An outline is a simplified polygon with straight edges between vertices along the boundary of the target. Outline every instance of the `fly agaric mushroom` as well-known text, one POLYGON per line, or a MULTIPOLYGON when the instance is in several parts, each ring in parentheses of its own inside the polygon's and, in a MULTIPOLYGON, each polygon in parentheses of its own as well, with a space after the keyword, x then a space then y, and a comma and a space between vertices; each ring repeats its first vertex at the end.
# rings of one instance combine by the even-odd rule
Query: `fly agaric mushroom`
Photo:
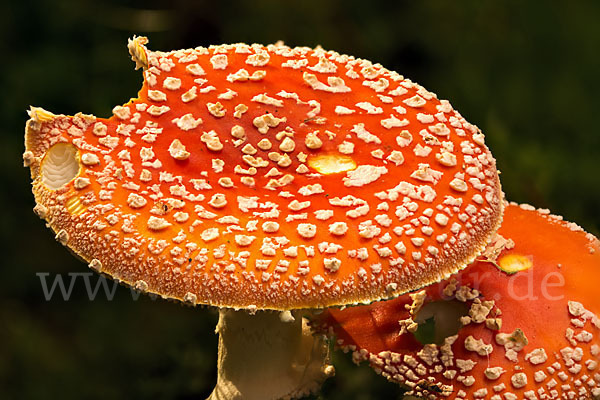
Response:
MULTIPOLYGON (((113 116, 105 119, 83 114, 68 117, 32 107, 26 129, 25 165, 31 168, 37 212, 55 232, 58 239, 97 270, 139 290, 190 303, 246 310, 281 310, 285 319, 291 320, 289 311, 365 302, 388 298, 439 280, 465 266, 484 249, 499 224, 502 211, 501 193, 495 162, 484 142, 483 134, 444 101, 422 87, 377 64, 317 48, 235 44, 166 52, 148 51, 146 38, 138 37, 129 42, 131 57, 144 72, 144 83, 136 99, 113 109, 113 116)), ((281 323, 278 316, 255 318, 232 311, 220 312, 219 382, 212 396, 235 397, 262 368, 251 368, 234 349, 253 360, 265 360, 269 345, 290 328, 268 328, 281 323)), ((274 398, 304 393, 297 382, 257 398, 274 398)), ((284 366, 273 368, 276 378, 264 378, 263 390, 280 383, 284 366)), ((299 357, 291 351, 286 362, 309 366, 309 357, 299 357)), ((294 329, 301 333, 302 323, 297 320, 294 329)))
POLYGON ((519 399, 600 399, 600 298, 597 293, 600 274, 600 241, 577 226, 540 209, 512 204, 506 208, 498 238, 488 248, 487 259, 478 260, 450 279, 392 300, 339 310, 329 309, 314 323, 336 335, 338 345, 353 352, 353 359, 357 362, 368 360, 374 369, 390 380, 402 383, 410 389, 409 394, 425 398, 514 400, 519 399))

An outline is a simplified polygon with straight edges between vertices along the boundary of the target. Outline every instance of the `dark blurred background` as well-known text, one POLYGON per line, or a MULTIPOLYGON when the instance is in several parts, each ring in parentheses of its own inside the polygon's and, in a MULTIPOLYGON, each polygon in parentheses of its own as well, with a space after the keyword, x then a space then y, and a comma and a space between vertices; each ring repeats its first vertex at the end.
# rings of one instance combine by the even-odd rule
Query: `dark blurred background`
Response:
MULTIPOLYGON (((34 204, 28 170, 22 168, 23 132, 29 105, 41 106, 56 113, 72 114, 80 111, 108 117, 113 106, 134 98, 141 84, 141 73, 134 70, 125 46, 128 38, 137 33, 149 36, 151 49, 165 50, 231 42, 270 43, 283 39, 289 45, 315 45, 372 60, 401 73, 447 99, 468 119, 486 132, 486 140, 496 157, 508 199, 548 208, 597 235, 600 231, 600 122, 600 2, 596 1, 386 1, 344 0, 322 1, 187 1, 11 0, 0 2, 0 140, 1 207, 0 230, 3 256, 0 278, 0 399, 201 399, 208 395, 216 377, 216 313, 210 309, 192 309, 143 296, 134 302, 129 289, 118 287, 111 302, 102 289, 93 302, 88 299, 83 275, 76 278, 69 302, 56 293, 46 302, 39 272, 48 272, 48 285, 60 273, 69 285, 68 272, 87 273, 87 268, 53 240, 51 233, 31 211, 34 204)), ((401 391, 364 367, 354 368, 344 355, 336 355, 337 377, 328 381, 318 399, 358 399, 401 398, 401 391)), ((95 288, 97 276, 88 277, 95 288)))

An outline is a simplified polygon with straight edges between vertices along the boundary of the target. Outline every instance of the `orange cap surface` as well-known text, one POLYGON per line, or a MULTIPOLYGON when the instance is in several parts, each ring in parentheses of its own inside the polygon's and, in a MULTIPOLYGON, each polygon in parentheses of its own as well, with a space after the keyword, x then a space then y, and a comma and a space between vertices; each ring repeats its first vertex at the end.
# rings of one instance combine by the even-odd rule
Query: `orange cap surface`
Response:
POLYGON ((450 279, 393 300, 339 310, 327 309, 317 323, 337 336, 339 346, 352 351, 355 362, 368 360, 375 369, 390 380, 406 384, 413 394, 429 398, 460 399, 549 399, 553 398, 590 399, 600 396, 600 299, 598 287, 600 280, 600 242, 577 226, 544 212, 513 204, 506 208, 500 234, 505 238, 504 247, 494 247, 490 253, 501 250, 496 260, 498 267, 489 261, 477 261, 450 279), (468 311, 457 334, 446 338, 439 344, 420 344, 415 335, 415 320, 420 310, 432 302, 451 301, 463 303, 468 311))
POLYGON ((502 202, 496 166, 480 131, 461 117, 449 104, 407 79, 374 63, 319 49, 237 44, 156 53, 145 48, 146 39, 138 37, 129 42, 131 56, 144 71, 144 84, 136 99, 113 109, 114 115, 106 119, 80 114, 70 117, 32 108, 27 126, 25 162, 31 169, 37 209, 62 242, 98 270, 138 289, 189 302, 243 308, 289 309, 364 302, 390 297, 439 280, 463 267, 484 248, 501 220, 502 202))

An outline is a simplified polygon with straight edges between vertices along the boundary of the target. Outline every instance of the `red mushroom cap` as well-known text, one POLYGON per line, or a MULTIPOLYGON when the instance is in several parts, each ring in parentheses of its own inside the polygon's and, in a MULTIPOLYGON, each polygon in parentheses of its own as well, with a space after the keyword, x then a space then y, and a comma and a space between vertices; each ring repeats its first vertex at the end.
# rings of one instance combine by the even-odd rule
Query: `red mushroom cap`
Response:
POLYGON ((37 208, 61 241, 98 270, 138 289, 193 303, 245 308, 290 309, 362 302, 389 297, 434 282, 463 267, 484 248, 501 220, 502 201, 496 166, 479 130, 461 117, 447 102, 407 79, 374 63, 319 49, 237 44, 164 52, 148 51, 145 38, 137 37, 128 44, 132 57, 144 70, 144 83, 137 98, 113 110, 115 115, 106 119, 80 114, 70 117, 34 108, 27 126, 25 161, 31 169, 37 208))
POLYGON ((336 335, 340 346, 353 351, 355 361, 369 360, 372 367, 389 379, 407 385, 413 394, 429 398, 460 399, 549 399, 554 398, 587 399, 600 397, 600 297, 597 292, 600 279, 600 241, 576 226, 546 212, 512 204, 505 209, 504 222, 498 233, 504 237, 490 247, 490 256, 495 253, 497 266, 490 260, 475 262, 450 279, 393 300, 339 310, 326 310, 319 322, 336 335), (458 333, 444 338, 437 344, 423 344, 417 339, 419 312, 432 304, 447 301, 463 303, 467 312, 460 322, 458 333))

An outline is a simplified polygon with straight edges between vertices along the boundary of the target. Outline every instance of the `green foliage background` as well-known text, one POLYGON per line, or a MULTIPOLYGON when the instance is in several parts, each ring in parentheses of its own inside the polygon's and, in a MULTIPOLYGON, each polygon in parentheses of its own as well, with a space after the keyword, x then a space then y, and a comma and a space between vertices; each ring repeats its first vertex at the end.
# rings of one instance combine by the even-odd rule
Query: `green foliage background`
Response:
MULTIPOLYGON (((510 200, 548 208, 598 235, 600 231, 600 135, 598 118, 600 114, 600 2, 596 1, 374 1, 345 0, 299 1, 187 1, 11 0, 0 3, 0 175, 2 183, 0 233, 3 254, 0 270, 0 399, 204 399, 215 381, 216 337, 213 332, 217 314, 212 309, 191 309, 146 297, 133 301, 127 288, 119 288, 112 302, 101 295, 94 301, 88 301, 82 281, 77 284, 70 302, 57 297, 45 302, 37 273, 63 274, 86 271, 86 267, 59 245, 31 210, 34 204, 30 190, 28 170, 22 168, 23 132, 28 105, 41 106, 53 112, 71 114, 81 111, 107 117, 112 107, 136 96, 142 78, 129 59, 125 41, 134 34, 148 35, 152 49, 166 50, 229 42, 270 43, 280 39, 291 45, 318 45, 378 62, 401 73, 447 99, 470 121, 486 132, 486 140, 498 160, 505 192, 510 200)), ((401 398, 401 391, 364 367, 355 368, 344 355, 335 355, 338 374, 326 384, 318 399, 362 399, 401 398)))

